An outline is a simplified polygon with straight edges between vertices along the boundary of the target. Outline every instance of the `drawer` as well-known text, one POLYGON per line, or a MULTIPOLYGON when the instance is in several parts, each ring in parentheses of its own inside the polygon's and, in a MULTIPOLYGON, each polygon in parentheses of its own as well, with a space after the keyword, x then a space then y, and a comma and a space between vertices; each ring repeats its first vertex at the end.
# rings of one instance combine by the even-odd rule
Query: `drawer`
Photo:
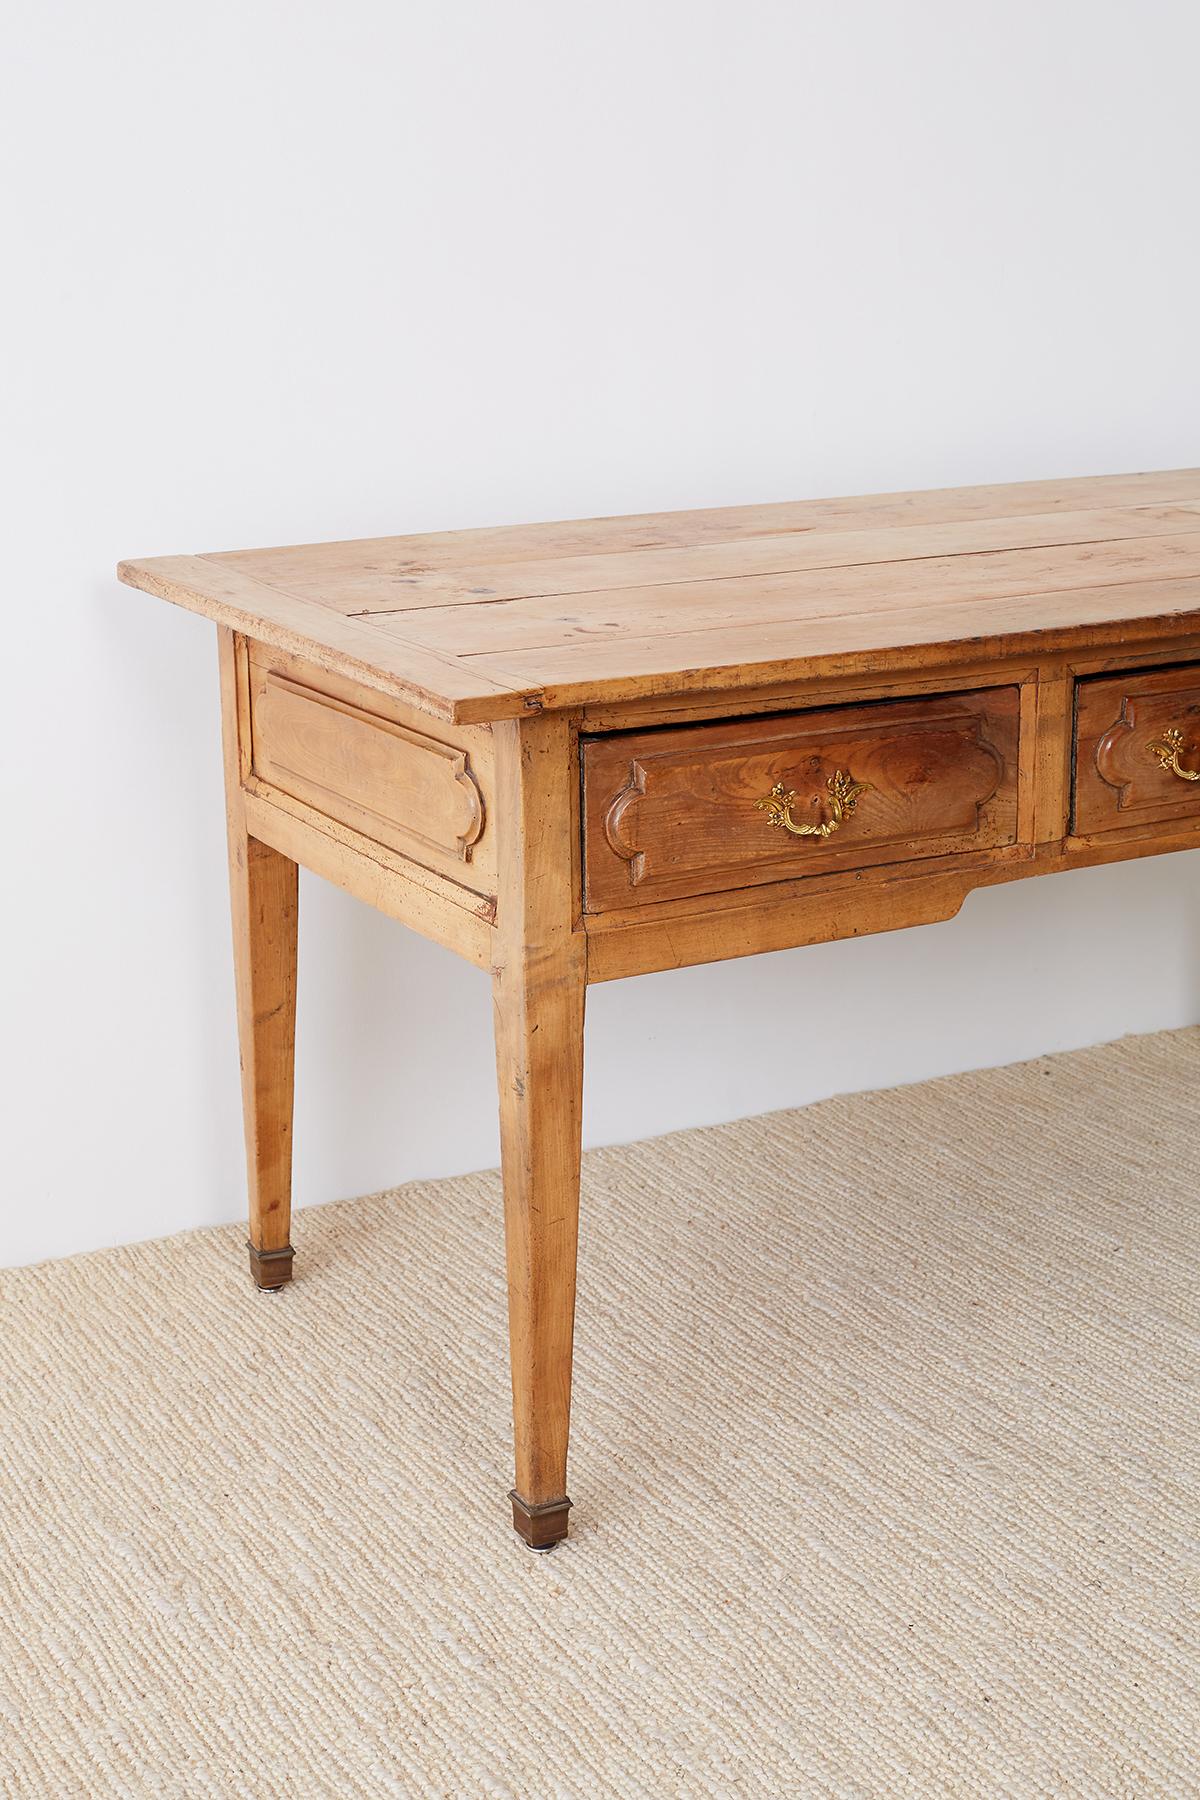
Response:
POLYGON ((1082 678, 1077 684, 1073 829, 1079 835, 1200 818, 1200 665, 1082 678))
POLYGON ((1012 687, 606 736, 582 740, 585 905, 593 913, 820 873, 1008 845, 1016 841, 1019 690, 1012 687))
POLYGON ((479 891, 494 887, 494 854, 485 830, 486 806, 480 775, 490 772, 490 754, 484 766, 465 742, 454 741, 454 728, 424 730, 425 720, 385 698, 301 665, 284 669, 249 663, 251 773, 273 795, 285 795, 357 834, 479 891))

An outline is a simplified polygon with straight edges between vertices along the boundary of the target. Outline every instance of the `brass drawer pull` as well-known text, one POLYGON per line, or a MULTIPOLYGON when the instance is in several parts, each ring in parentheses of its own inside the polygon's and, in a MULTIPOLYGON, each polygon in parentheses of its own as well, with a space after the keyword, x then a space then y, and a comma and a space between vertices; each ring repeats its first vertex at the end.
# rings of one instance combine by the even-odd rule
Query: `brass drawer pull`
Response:
POLYGON ((791 816, 791 808, 797 797, 795 792, 784 788, 782 782, 775 784, 770 795, 756 800, 755 806, 769 814, 768 823, 798 836, 826 839, 836 832, 855 809, 859 797, 869 790, 869 784, 855 782, 849 772, 838 769, 826 782, 829 795, 829 815, 819 823, 800 824, 791 816))
POLYGON ((1184 735, 1177 727, 1170 727, 1157 739, 1147 744, 1147 750, 1158 760, 1162 767, 1183 780, 1200 781, 1200 770, 1189 770, 1181 766, 1180 757, 1184 747, 1184 735))

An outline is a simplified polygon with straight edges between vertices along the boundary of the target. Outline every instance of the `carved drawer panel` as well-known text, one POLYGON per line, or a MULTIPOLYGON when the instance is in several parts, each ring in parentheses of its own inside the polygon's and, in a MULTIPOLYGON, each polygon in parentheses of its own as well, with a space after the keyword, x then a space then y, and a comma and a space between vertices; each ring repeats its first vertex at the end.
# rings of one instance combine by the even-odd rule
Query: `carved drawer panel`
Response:
POLYGON ((1081 678, 1077 686, 1074 830, 1080 836, 1132 827, 1200 820, 1200 665, 1081 678))
POLYGON ((421 730, 376 711, 346 693, 349 684, 339 683, 342 693, 329 692, 277 670, 250 664, 251 767, 253 776, 274 792, 285 794, 366 838, 474 888, 493 876, 494 857, 485 836, 486 813, 483 788, 467 747, 440 737, 437 724, 421 730))
POLYGON ((844 869, 1002 846, 1015 843, 1019 693, 1015 686, 974 692, 583 739, 585 897, 588 911, 597 912, 844 869))

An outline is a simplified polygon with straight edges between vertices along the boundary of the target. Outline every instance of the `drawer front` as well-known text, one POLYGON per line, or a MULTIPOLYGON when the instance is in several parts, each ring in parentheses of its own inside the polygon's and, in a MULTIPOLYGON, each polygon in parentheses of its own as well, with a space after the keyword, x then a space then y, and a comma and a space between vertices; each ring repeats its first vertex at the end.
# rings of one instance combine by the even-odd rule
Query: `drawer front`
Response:
POLYGON ((270 790, 287 795, 366 838, 480 891, 494 876, 483 789, 471 755, 464 746, 399 721, 347 697, 346 692, 330 693, 275 669, 250 664, 251 764, 253 775, 270 790))
POLYGON ((585 900, 589 913, 835 871, 1015 843, 1019 690, 1010 686, 976 692, 583 739, 585 900))
POLYGON ((1200 665, 1082 678, 1077 685, 1074 829, 1080 835, 1200 818, 1200 665))

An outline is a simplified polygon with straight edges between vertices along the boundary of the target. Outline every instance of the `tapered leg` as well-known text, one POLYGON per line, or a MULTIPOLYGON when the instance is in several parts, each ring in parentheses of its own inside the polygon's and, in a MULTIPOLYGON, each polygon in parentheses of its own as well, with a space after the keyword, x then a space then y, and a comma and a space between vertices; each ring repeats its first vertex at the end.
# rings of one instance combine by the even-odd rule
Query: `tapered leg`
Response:
POLYGON ((532 1549, 548 1549, 567 1534, 566 1468, 569 1430, 579 1191, 586 963, 584 934, 573 929, 572 825, 573 753, 570 735, 560 719, 496 726, 499 785, 506 824, 493 984, 500 1111, 516 1473, 511 1499, 515 1529, 532 1549))
POLYGON ((239 742, 238 651, 231 633, 220 632, 232 923, 249 1201, 249 1257, 252 1276, 259 1289, 278 1289, 292 1278, 290 1224, 297 945, 298 865, 246 833, 241 797, 242 760, 239 742))
POLYGON ((512 1494, 514 1526, 533 1548, 547 1548, 567 1532, 566 1466, 569 1429, 579 1192, 584 987, 567 969, 515 964, 498 973, 494 981, 517 1485, 512 1494))

